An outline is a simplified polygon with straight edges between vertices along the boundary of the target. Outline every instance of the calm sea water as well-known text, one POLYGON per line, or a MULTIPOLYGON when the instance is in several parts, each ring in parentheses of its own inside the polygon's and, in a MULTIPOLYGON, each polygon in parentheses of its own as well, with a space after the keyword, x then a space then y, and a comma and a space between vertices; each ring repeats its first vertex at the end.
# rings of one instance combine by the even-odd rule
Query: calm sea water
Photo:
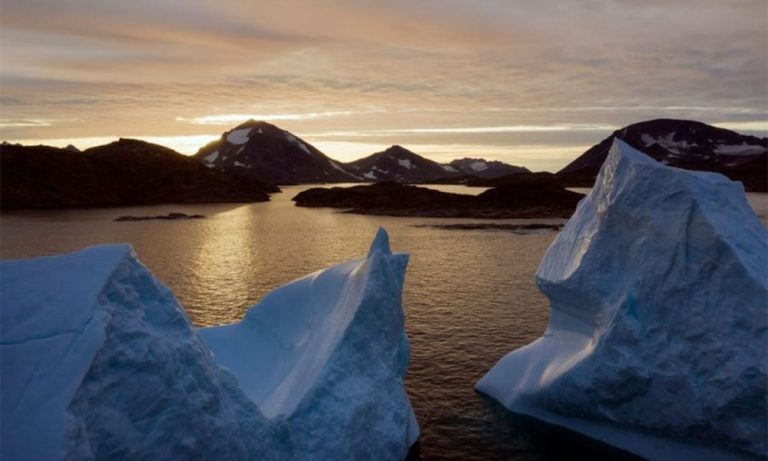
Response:
MULTIPOLYGON (((326 266, 364 255, 379 225, 389 230, 393 250, 411 253, 403 300, 412 354, 406 385, 423 432, 416 455, 422 459, 480 460, 485 459, 534 460, 573 458, 575 452, 593 458, 616 458, 619 454, 601 445, 536 422, 510 414, 488 399, 474 392, 473 385, 501 356, 538 338, 548 323, 548 300, 535 287, 534 274, 540 259, 555 236, 553 232, 526 234, 495 230, 443 230, 416 225, 470 222, 474 220, 376 217, 346 214, 327 209, 297 208, 289 199, 307 186, 287 187, 270 202, 245 205, 174 205, 14 213, 0 216, 0 257, 23 258, 73 251, 94 244, 130 242, 141 260, 174 291, 195 325, 206 326, 238 321, 247 309, 274 288, 326 266), (113 222, 120 215, 156 215, 170 212, 207 215, 207 220, 113 222)), ((766 223, 768 195, 751 193, 751 201, 766 223)), ((474 193, 483 191, 459 186, 435 186, 444 191, 474 193)), ((506 220, 502 222, 531 222, 519 220, 506 220)), ((537 220, 550 223, 562 220, 537 220)))

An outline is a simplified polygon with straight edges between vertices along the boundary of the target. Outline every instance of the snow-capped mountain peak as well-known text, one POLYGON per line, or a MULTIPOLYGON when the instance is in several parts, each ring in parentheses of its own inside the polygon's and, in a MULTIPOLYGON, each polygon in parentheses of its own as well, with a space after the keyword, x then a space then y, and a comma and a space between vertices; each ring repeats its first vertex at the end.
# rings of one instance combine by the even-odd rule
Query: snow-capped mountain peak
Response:
POLYGON ((393 145, 387 149, 364 158, 349 163, 345 165, 348 171, 353 172, 368 180, 375 181, 422 182, 446 176, 446 171, 440 164, 419 155, 399 145, 393 145))
POLYGON ((531 172, 526 168, 512 165, 499 161, 489 161, 478 158, 463 158, 451 161, 449 165, 456 172, 466 175, 470 175, 488 178, 498 177, 518 173, 524 173, 531 172))
POLYGON ((742 181, 748 190, 765 191, 768 187, 768 138, 760 138, 741 134, 695 121, 666 119, 658 119, 633 124, 616 131, 610 136, 591 148, 557 173, 565 183, 574 186, 591 186, 603 162, 614 139, 619 139, 636 148, 663 164, 691 170, 717 171, 734 180, 742 181))
POLYGON ((260 179, 277 184, 307 183, 316 182, 340 182, 357 181, 362 179, 349 173, 310 144, 291 133, 266 122, 250 120, 222 134, 221 138, 201 148, 195 156, 206 166, 260 179))

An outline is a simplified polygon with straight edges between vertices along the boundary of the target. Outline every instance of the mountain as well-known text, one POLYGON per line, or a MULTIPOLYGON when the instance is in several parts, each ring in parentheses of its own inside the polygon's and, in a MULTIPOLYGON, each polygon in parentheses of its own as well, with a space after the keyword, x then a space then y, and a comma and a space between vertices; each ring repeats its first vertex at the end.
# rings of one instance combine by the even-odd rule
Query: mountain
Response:
POLYGON ((398 145, 394 145, 384 151, 376 153, 358 160, 343 165, 347 170, 369 181, 392 181, 404 183, 413 183, 424 182, 457 174, 452 167, 434 162, 398 145))
POLYGON ((399 145, 394 145, 382 152, 376 153, 364 158, 343 165, 347 170, 369 181, 393 181, 403 183, 430 183, 463 184, 467 182, 484 178, 493 178, 518 173, 530 172, 526 168, 514 166, 498 161, 488 161, 481 159, 465 158, 454 160, 447 164, 441 164, 421 156, 399 145))
POLYGON ((358 182, 362 179, 347 172, 344 168, 311 145, 289 132, 262 121, 250 120, 222 134, 220 139, 201 148, 194 156, 208 167, 259 179, 276 184, 317 183, 332 182, 358 182))
POLYGON ((311 145, 289 132, 266 122, 250 120, 222 134, 220 139, 202 148, 193 156, 209 167, 278 184, 390 181, 409 183, 420 183, 443 180, 453 184, 454 178, 469 176, 473 178, 490 178, 529 170, 500 162, 466 158, 455 160, 449 164, 441 164, 428 159, 398 145, 392 146, 386 150, 349 163, 342 163, 333 160, 311 145))
POLYGON ((222 202, 246 202, 265 201, 269 199, 265 189, 272 190, 274 186, 264 185, 258 182, 207 168, 194 159, 158 145, 132 139, 120 139, 119 141, 78 152, 46 146, 1 145, 0 150, 0 207, 6 209, 115 206, 166 203, 222 202))
POLYGON ((456 170, 456 173, 464 175, 471 175, 486 178, 492 178, 504 176, 517 173, 528 173, 531 171, 526 168, 512 165, 499 161, 487 161, 483 159, 469 158, 463 158, 451 161, 448 165, 452 168, 456 170))
POLYGON ((556 174, 568 186, 591 187, 614 139, 619 139, 636 148, 663 164, 690 170, 699 170, 719 172, 733 180, 742 181, 747 191, 768 191, 768 138, 760 138, 741 134, 695 121, 667 119, 657 119, 633 124, 616 131, 610 136, 591 148, 556 174))

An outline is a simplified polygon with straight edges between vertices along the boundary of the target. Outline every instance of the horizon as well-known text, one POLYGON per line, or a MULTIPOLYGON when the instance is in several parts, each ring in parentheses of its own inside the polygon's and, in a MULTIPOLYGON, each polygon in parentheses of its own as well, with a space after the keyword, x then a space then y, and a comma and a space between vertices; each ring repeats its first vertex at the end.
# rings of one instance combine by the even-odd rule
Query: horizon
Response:
POLYGON ((3 65, 0 69, 0 139, 23 144, 73 145, 83 149, 124 137, 158 143, 188 155, 248 118, 265 120, 297 135, 338 161, 348 162, 398 144, 439 163, 462 157, 478 157, 546 171, 556 171, 620 127, 646 120, 660 118, 689 119, 762 137, 768 135, 768 4, 761 0, 660 2, 594 1, 577 5, 564 0, 472 3, 459 0, 412 2, 288 1, 277 5, 229 0, 210 4, 202 0, 94 4, 85 0, 9 0, 3 3, 0 24, 3 65))
MULTIPOLYGON (((82 151, 89 148, 103 145, 123 139, 135 139, 167 147, 187 156, 191 156, 208 143, 220 139, 224 133, 233 129, 241 123, 237 123, 220 134, 210 134, 174 137, 152 136, 110 136, 87 138, 75 138, 24 140, 0 140, 0 142, 18 143, 27 146, 40 145, 63 148, 72 145, 82 151)), ((350 158, 346 157, 342 160, 324 147, 342 143, 313 142, 317 135, 305 136, 299 133, 291 133, 309 143, 334 160, 346 163, 360 159, 375 153, 383 151, 392 146, 399 145, 419 155, 439 163, 448 163, 452 160, 464 158, 480 158, 490 161, 498 160, 518 166, 526 167, 534 171, 547 171, 555 173, 582 154, 592 146, 597 144, 612 133, 623 127, 611 127, 605 126, 606 134, 591 144, 585 146, 570 158, 565 157, 565 163, 554 168, 546 169, 535 169, 523 163, 510 163, 507 159, 490 156, 474 155, 470 153, 463 155, 458 153, 450 157, 451 152, 461 152, 453 149, 455 145, 448 145, 448 150, 441 153, 445 157, 436 159, 433 152, 424 153, 409 146, 396 142, 387 145, 367 144, 354 143, 353 148, 358 149, 362 146, 368 147, 368 151, 350 158)), ((751 129, 749 124, 730 123, 713 124, 718 128, 727 129, 745 134, 763 137, 768 136, 768 131, 751 129), (739 132, 740 126, 747 128, 739 132)), ((562 147, 553 147, 554 152, 562 151, 562 147)), ((426 148, 438 149, 443 146, 435 145, 426 148)), ((540 146, 534 146, 540 153, 544 148, 540 146)), ((522 150, 530 146, 513 146, 522 150)), ((493 132, 492 128, 481 132, 493 132)), ((567 130, 567 126, 557 128, 567 130)), ((279 128, 285 129, 279 125, 272 124, 279 128)), ((535 130, 536 127, 524 127, 535 130)), ((510 148, 506 148, 505 152, 509 152, 510 148)), ((501 127, 512 129, 514 127, 501 127)))

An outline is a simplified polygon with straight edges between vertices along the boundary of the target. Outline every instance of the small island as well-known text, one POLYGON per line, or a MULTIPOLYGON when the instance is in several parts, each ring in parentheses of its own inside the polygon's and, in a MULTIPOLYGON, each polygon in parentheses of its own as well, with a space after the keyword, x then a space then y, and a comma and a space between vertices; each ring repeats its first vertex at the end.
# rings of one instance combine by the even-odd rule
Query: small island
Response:
POLYGON ((148 216, 135 216, 127 215, 118 217, 113 221, 120 222, 143 221, 150 220, 178 220, 201 219, 205 218, 205 216, 200 214, 188 215, 184 213, 173 212, 166 215, 148 216))
POLYGON ((511 176, 508 182, 483 192, 477 196, 442 192, 428 188, 389 182, 349 187, 313 188, 297 194, 292 200, 296 202, 296 206, 342 208, 351 213, 411 217, 437 217, 494 219, 517 218, 569 218, 583 195, 565 189, 551 173, 522 173, 511 176))

